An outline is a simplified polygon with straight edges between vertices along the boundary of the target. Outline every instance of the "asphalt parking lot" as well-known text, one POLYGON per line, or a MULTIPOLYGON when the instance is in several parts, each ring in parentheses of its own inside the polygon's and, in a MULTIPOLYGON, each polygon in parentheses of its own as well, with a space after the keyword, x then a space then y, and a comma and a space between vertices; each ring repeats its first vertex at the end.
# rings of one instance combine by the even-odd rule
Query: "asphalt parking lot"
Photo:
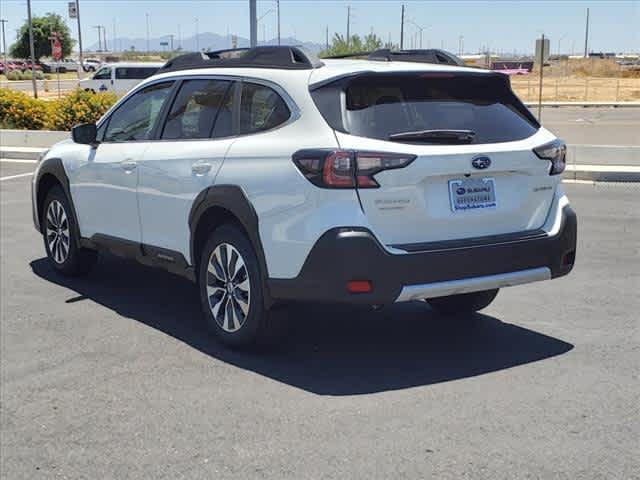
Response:
MULTIPOLYGON (((639 479, 640 406, 638 304, 640 265, 639 185, 566 185, 579 219, 578 263, 570 277, 502 290, 495 303, 480 314, 453 321, 439 316, 422 303, 403 304, 378 311, 315 305, 282 308, 277 317, 288 331, 276 348, 254 353, 232 352, 220 346, 207 335, 200 320, 197 292, 186 280, 113 257, 103 257, 95 270, 83 280, 57 277, 45 260, 42 242, 31 224, 28 175, 1 182, 1 322, 1 426, 0 477, 10 479, 64 478, 77 479, 116 478, 277 478, 281 479, 354 478, 562 478, 639 479)), ((5 164, 2 176, 29 172, 33 164, 5 164)))

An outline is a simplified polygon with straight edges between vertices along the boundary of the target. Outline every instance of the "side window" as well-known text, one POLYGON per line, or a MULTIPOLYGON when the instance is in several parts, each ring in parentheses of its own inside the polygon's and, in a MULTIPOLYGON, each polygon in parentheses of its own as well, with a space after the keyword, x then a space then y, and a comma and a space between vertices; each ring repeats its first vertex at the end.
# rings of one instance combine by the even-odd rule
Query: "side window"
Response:
POLYGON ((104 68, 99 69, 93 77, 93 79, 98 80, 110 80, 111 78, 111 68, 107 67, 102 67, 104 68))
POLYGON ((157 68, 141 67, 121 67, 116 69, 116 79, 144 79, 149 77, 153 75, 157 70, 157 68))
MULTIPOLYGON (((214 123, 224 101, 231 82, 216 80, 190 80, 183 83, 168 115, 161 137, 163 139, 187 139, 210 138, 214 127, 214 123)), ((230 111, 228 122, 231 126, 230 111)), ((228 121, 225 118, 218 121, 228 121)), ((226 116, 222 111, 221 115, 226 116)))
POLYGON ((162 107, 170 91, 173 82, 167 82, 153 85, 141 90, 125 101, 110 117, 104 138, 104 142, 114 142, 144 140, 149 138, 162 107))
POLYGON ((243 83, 241 96, 240 113, 240 134, 253 133, 270 129, 282 124, 288 120, 290 116, 290 112, 286 104, 279 94, 269 87, 261 85, 249 83, 243 83))

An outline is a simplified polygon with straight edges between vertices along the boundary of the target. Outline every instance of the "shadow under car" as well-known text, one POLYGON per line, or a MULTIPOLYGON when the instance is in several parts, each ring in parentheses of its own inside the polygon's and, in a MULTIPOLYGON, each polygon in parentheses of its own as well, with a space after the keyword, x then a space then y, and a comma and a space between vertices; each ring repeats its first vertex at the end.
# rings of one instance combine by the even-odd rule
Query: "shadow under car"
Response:
POLYGON ((429 308, 425 301, 397 304, 377 311, 364 307, 306 304, 283 306, 273 311, 274 320, 286 333, 271 347, 255 351, 234 351, 217 342, 207 331, 202 316, 197 288, 186 279, 103 253, 95 268, 86 278, 69 278, 58 275, 50 266, 46 258, 34 260, 30 264, 34 273, 43 279, 65 287, 78 293, 68 299, 68 303, 89 299, 110 309, 123 316, 155 328, 214 358, 292 386, 321 395, 347 395, 364 394, 422 386, 489 373, 563 354, 574 347, 570 343, 481 314, 475 314, 460 318, 443 317, 429 308))

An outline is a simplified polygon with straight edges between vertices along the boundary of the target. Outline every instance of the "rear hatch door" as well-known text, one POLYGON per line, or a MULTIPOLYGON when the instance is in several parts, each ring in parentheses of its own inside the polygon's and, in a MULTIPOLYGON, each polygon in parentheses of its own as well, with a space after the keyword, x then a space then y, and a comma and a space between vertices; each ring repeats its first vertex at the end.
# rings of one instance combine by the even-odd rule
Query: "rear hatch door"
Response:
POLYGON ((554 139, 553 135, 542 128, 512 92, 506 76, 487 73, 447 72, 368 73, 350 79, 340 87, 342 107, 341 124, 336 125, 336 134, 340 147, 348 150, 402 153, 416 156, 407 167, 379 172, 374 176, 379 188, 359 188, 358 192, 363 209, 376 235, 386 245, 400 245, 497 235, 534 230, 542 227, 552 201, 558 177, 549 175, 550 163, 537 157, 534 148, 554 139))

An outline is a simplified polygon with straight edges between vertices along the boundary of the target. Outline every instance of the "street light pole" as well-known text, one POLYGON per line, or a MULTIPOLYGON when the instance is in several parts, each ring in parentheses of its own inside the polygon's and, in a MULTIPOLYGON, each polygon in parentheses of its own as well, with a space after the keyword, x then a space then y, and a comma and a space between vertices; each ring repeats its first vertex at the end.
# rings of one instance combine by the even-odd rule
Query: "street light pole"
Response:
POLYGON ((149 17, 149 12, 145 14, 146 20, 146 51, 148 55, 150 48, 150 41, 149 37, 150 37, 149 17))
POLYGON ((589 8, 587 8, 586 17, 586 26, 585 35, 584 54, 584 58, 588 58, 588 47, 589 27, 589 8))
POLYGON ((31 0, 27 0, 28 18, 29 37, 30 49, 31 62, 32 72, 32 83, 34 98, 38 98, 36 79, 35 68, 35 54, 34 43, 33 30, 31 8, 31 0))
POLYGON ((9 22, 5 19, 1 19, 0 21, 2 25, 2 37, 3 45, 4 63, 6 69, 7 61, 7 47, 5 33, 5 23, 9 22))
POLYGON ((198 23, 199 21, 197 17, 195 19, 195 29, 196 33, 195 37, 196 41, 196 50, 199 51, 200 51, 199 44, 199 25, 198 23))
POLYGON ((277 42, 279 46, 281 43, 280 24, 280 0, 276 0, 277 10, 277 42))
POLYGON ((250 45, 252 48, 257 46, 257 9, 256 0, 249 0, 250 20, 250 45))
POLYGON ((401 19, 400 40, 400 50, 403 50, 404 42, 404 25, 405 7, 403 3, 401 10, 401 19))
POLYGON ((347 21, 346 40, 346 44, 347 48, 349 48, 350 40, 350 6, 347 6, 347 21))
POLYGON ((98 42, 99 40, 98 51, 101 52, 102 50, 102 41, 101 30, 102 26, 100 25, 96 25, 92 27, 95 28, 96 28, 98 32, 98 42))

